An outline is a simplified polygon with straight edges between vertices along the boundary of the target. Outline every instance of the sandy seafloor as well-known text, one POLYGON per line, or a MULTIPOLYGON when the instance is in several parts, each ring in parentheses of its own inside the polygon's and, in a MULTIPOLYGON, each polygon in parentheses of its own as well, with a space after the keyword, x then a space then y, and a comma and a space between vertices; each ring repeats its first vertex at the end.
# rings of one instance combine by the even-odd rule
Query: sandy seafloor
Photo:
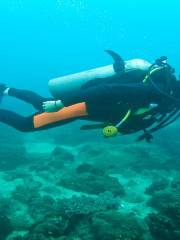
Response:
POLYGON ((58 128, 45 132, 29 134, 22 134, 5 126, 0 127, 1 136, 0 143, 0 211, 1 215, 0 222, 0 240, 39 240, 43 239, 58 240, 121 240, 134 240, 138 239, 153 240, 180 239, 180 171, 178 126, 174 125, 156 134, 154 141, 150 144, 144 142, 135 143, 136 135, 128 136, 122 136, 112 139, 103 139, 101 131, 79 132, 79 127, 76 123, 71 126, 58 128))

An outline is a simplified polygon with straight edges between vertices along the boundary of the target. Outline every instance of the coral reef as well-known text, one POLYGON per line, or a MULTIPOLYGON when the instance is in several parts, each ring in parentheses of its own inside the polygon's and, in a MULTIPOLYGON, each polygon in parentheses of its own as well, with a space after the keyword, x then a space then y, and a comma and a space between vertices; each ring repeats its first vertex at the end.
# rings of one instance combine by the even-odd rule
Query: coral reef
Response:
POLYGON ((51 161, 49 162, 49 166, 51 167, 58 168, 62 168, 65 164, 70 163, 72 163, 74 160, 74 155, 68 150, 62 147, 56 147, 52 153, 51 157, 51 161))
POLYGON ((107 210, 118 209, 119 205, 119 199, 114 197, 112 193, 110 192, 107 192, 100 194, 96 197, 92 197, 82 196, 80 197, 74 196, 70 199, 63 199, 58 201, 56 211, 57 212, 62 216, 67 217, 71 217, 77 215, 91 215, 95 213, 107 211, 107 210))
POLYGON ((7 216, 0 212, 0 239, 2 240, 6 240, 6 238, 13 230, 10 220, 7 216))
POLYGON ((3 226, 3 231, 0 231, 0 240, 117 240, 175 240, 180 239, 180 233, 179 229, 180 223, 180 176, 174 165, 170 161, 175 159, 162 146, 155 144, 150 145, 144 144, 129 144, 113 140, 109 142, 99 142, 95 143, 93 138, 85 144, 77 142, 73 145, 61 146, 55 136, 53 147, 51 141, 49 150, 42 152, 29 151, 27 141, 34 141, 33 146, 42 141, 48 141, 49 137, 44 133, 36 135, 35 139, 33 133, 29 140, 24 141, 13 132, 14 139, 2 144, 3 148, 0 152, 0 226, 3 226))
POLYGON ((100 239, 103 240, 118 240, 116 239, 123 240, 144 240, 144 235, 145 229, 143 226, 142 221, 141 223, 137 221, 136 217, 131 214, 123 214, 115 212, 106 212, 95 215, 92 222, 92 226, 94 234, 96 240, 100 239))
POLYGON ((97 175, 90 173, 85 173, 81 174, 73 173, 75 174, 65 175, 58 183, 58 184, 64 187, 77 191, 92 194, 97 194, 102 193, 108 191, 112 192, 115 196, 121 196, 125 194, 125 190, 124 190, 122 185, 120 184, 116 178, 108 176, 107 174, 103 174, 97 175))
POLYGON ((38 186, 36 187, 23 184, 24 185, 18 185, 14 191, 12 193, 12 198, 16 200, 25 204, 31 204, 34 199, 39 199, 40 197, 38 190, 38 186))
POLYGON ((163 191, 155 192, 149 202, 150 206, 155 208, 159 212, 156 214, 150 214, 148 218, 148 223, 150 231, 154 238, 158 240, 161 239, 168 240, 172 239, 174 240, 179 239, 180 235, 179 226, 180 228, 180 189, 179 187, 177 188, 167 188, 167 189, 163 191))
POLYGON ((180 188, 180 174, 176 175, 173 179, 171 183, 171 187, 174 188, 180 188))
POLYGON ((76 168, 76 171, 78 174, 89 173, 96 175, 104 175, 105 173, 106 172, 101 169, 92 165, 92 164, 85 163, 80 165, 76 168))
POLYGON ((167 216, 160 213, 156 213, 158 214, 153 214, 149 215, 148 219, 148 223, 150 231, 152 235, 155 240, 179 240, 180 238, 179 224, 178 226, 174 225, 174 223, 172 219, 167 217, 167 216))
POLYGON ((21 165, 24 165, 28 163, 28 159, 26 155, 26 152, 24 147, 20 145, 17 145, 17 144, 9 146, 9 144, 2 143, 0 150, 0 170, 12 170, 16 168, 21 165))
POLYGON ((168 187, 169 183, 169 181, 167 179, 163 178, 159 179, 157 179, 152 182, 150 186, 146 188, 146 193, 151 195, 156 192, 162 190, 166 189, 168 187))

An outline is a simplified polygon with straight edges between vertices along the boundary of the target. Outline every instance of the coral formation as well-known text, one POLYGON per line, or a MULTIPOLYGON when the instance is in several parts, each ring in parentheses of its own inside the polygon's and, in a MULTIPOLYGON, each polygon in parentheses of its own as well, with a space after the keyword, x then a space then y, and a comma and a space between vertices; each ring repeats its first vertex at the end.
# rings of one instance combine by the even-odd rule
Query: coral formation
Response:
MULTIPOLYGON (((14 138, 13 143, 1 143, 4 148, 0 150, 0 211, 1 215, 0 224, 4 228, 0 233, 0 240, 116 240, 176 240, 180 238, 179 228, 180 224, 180 179, 178 171, 176 171, 172 161, 176 162, 162 146, 142 144, 128 144, 114 140, 108 144, 100 142, 95 145, 94 141, 85 144, 61 146, 55 137, 55 144, 52 149, 52 142, 48 154, 41 152, 28 152, 26 142, 34 139, 34 134, 31 139, 24 141, 13 133, 14 138), (19 144, 15 143, 18 138, 19 144)), ((48 140, 47 136, 43 132, 34 141, 33 146, 39 141, 48 140)))
POLYGON ((121 196, 125 194, 125 190, 124 190, 122 185, 120 184, 116 178, 108 176, 107 174, 101 174, 97 175, 91 172, 92 173, 87 172, 89 173, 84 173, 78 174, 76 173, 64 176, 58 183, 58 184, 62 186, 73 190, 91 194, 97 194, 102 193, 108 191, 112 192, 115 196, 121 196))
POLYGON ((118 240, 116 239, 123 240, 144 240, 144 235, 145 229, 143 226, 142 222, 138 222, 136 218, 136 217, 131 214, 123 214, 115 212, 106 212, 95 215, 92 222, 92 226, 94 234, 96 240, 100 239, 103 240, 118 240))
POLYGON ((159 179, 157 179, 152 182, 150 186, 146 188, 146 193, 151 195, 156 192, 162 190, 166 189, 168 187, 169 183, 169 181, 167 179, 163 178, 159 179))
POLYGON ((6 238, 13 230, 10 220, 7 216, 0 212, 0 239, 2 240, 6 240, 6 238))
POLYGON ((65 164, 70 163, 72 163, 74 160, 74 155, 68 150, 62 147, 56 147, 52 153, 51 157, 51 161, 49 162, 49 166, 51 167, 58 168, 62 168, 65 164))
POLYGON ((12 170, 16 168, 21 165, 24 165, 28 163, 28 159, 26 155, 25 148, 22 146, 17 144, 10 146, 7 144, 3 143, 1 146, 0 151, 0 170, 12 170), (8 158, 11 161, 7 161, 8 158))
POLYGON ((149 202, 149 205, 159 211, 157 212, 159 213, 150 214, 148 218, 148 223, 150 231, 154 238, 158 240, 160 239, 169 240, 173 239, 174 240, 179 239, 180 235, 179 226, 180 228, 180 188, 178 187, 176 188, 167 188, 167 189, 163 191, 155 192, 149 202))
POLYGON ((110 192, 107 192, 100 194, 96 197, 90 197, 84 196, 78 197, 73 195, 71 199, 63 199, 58 201, 56 211, 62 216, 67 217, 71 217, 77 215, 91 215, 96 213, 114 209, 118 209, 119 205, 119 199, 114 197, 112 193, 110 192))

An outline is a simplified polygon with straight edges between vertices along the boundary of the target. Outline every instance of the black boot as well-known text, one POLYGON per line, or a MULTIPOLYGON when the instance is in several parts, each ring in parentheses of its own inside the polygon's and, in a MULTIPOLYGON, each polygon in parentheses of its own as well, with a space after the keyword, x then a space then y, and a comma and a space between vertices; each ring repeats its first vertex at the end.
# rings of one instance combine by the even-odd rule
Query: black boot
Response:
POLYGON ((5 84, 1 83, 0 84, 0 103, 2 101, 3 95, 6 88, 7 88, 5 84))

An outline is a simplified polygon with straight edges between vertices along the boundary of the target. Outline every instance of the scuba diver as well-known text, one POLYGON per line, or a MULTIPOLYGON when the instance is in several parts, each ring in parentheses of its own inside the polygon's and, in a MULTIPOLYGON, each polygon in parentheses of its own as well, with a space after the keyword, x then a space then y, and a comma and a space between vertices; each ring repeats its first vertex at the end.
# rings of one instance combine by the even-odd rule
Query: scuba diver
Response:
POLYGON ((84 82, 80 81, 79 88, 75 89, 71 80, 71 94, 59 92, 63 89, 63 82, 66 78, 60 78, 57 86, 57 79, 50 82, 50 90, 55 98, 45 98, 31 91, 17 89, 8 87, 4 84, 0 84, 0 97, 9 96, 17 98, 33 105, 37 111, 35 114, 27 117, 22 116, 12 111, 0 109, 0 122, 8 125, 22 132, 30 132, 43 130, 69 123, 75 120, 80 119, 97 122, 96 123, 82 126, 81 130, 88 130, 102 128, 104 137, 116 137, 118 133, 125 134, 131 134, 142 130, 143 134, 137 140, 142 140, 151 141, 153 137, 152 133, 172 123, 180 117, 180 82, 175 78, 174 70, 167 62, 167 57, 162 57, 156 60, 154 64, 151 64, 142 60, 140 65, 132 65, 133 60, 125 62, 120 56, 111 50, 107 50, 114 60, 114 64, 110 66, 88 71, 84 73, 70 75, 74 82, 79 78, 80 80, 84 79, 84 82))

